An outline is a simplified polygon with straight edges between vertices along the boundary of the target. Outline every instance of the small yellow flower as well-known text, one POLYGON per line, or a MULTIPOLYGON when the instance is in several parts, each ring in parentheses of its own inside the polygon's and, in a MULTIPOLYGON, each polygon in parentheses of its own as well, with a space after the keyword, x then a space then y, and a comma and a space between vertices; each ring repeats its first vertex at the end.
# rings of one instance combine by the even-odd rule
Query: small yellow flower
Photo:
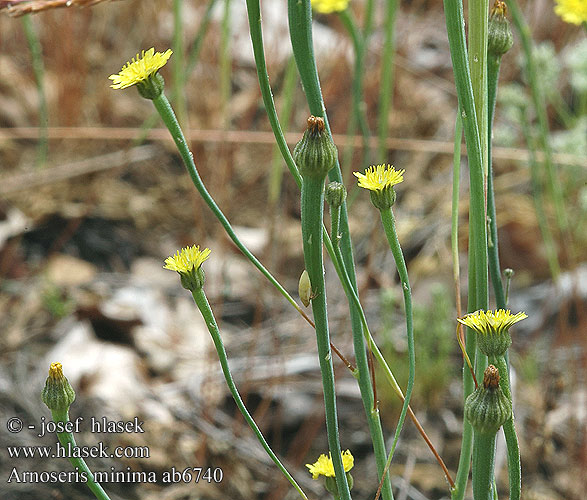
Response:
MULTIPOLYGON (((326 477, 335 477, 335 473, 330 453, 328 457, 324 454, 321 454, 318 459, 314 464, 306 464, 307 467, 315 480, 319 478, 320 474, 326 477)), ((348 472, 354 467, 354 458, 349 450, 341 453, 343 463, 344 471, 348 472)))
POLYGON ((511 326, 520 321, 528 317, 524 312, 520 312, 514 315, 508 310, 499 309, 495 311, 486 311, 480 310, 457 319, 462 324, 482 334, 500 334, 508 331, 511 326))
POLYGON ((554 9, 555 13, 565 21, 565 22, 577 25, 587 22, 587 0, 555 0, 557 4, 554 9))
POLYGON ((311 0, 311 2, 313 9, 320 13, 325 14, 344 11, 348 6, 350 0, 311 0))
POLYGON ((176 252, 175 256, 171 256, 166 259, 164 268, 169 270, 176 271, 179 273, 188 273, 194 270, 198 270, 203 263, 209 256, 211 252, 210 249, 206 248, 200 252, 199 245, 194 245, 191 247, 186 247, 176 252))
POLYGON ((390 165, 379 165, 369 167, 364 174, 357 172, 352 173, 359 179, 358 186, 372 191, 382 191, 399 183, 403 182, 403 175, 406 169, 402 170, 396 171, 394 167, 390 165))
POLYGON ((136 58, 132 58, 132 61, 126 63, 118 74, 108 76, 113 82, 110 88, 119 89, 123 89, 145 81, 165 65, 173 52, 170 48, 163 53, 155 52, 153 47, 146 51, 142 50, 141 57, 137 53, 136 58))

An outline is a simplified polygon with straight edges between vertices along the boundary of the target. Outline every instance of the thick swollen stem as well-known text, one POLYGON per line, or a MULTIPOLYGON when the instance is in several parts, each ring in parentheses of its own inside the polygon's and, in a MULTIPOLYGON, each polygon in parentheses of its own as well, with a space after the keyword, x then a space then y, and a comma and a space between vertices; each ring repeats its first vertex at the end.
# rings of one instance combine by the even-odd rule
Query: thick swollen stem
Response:
POLYGON ((472 481, 473 489, 473 496, 474 500, 493 500, 492 490, 493 478, 493 473, 495 461, 495 451, 496 433, 483 434, 475 432, 474 437, 476 446, 474 447, 473 460, 473 470, 474 472, 472 481))
POLYGON ((341 500, 350 500, 351 496, 342 460, 337 418, 336 399, 327 314, 323 259, 323 235, 324 177, 319 176, 305 176, 302 183, 301 202, 301 220, 305 267, 309 275, 313 298, 311 299, 316 333, 319 361, 323 384, 327 431, 330 452, 334 468, 337 487, 341 500))

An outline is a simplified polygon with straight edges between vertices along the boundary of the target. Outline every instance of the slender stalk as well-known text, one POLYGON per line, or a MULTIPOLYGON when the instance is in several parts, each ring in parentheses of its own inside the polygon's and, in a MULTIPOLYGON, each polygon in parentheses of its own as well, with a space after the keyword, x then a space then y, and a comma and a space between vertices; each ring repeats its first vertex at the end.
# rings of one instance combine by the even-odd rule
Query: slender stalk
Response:
POLYGON ((498 309, 506 309, 505 296, 503 284, 501 277, 501 271, 499 259, 497 223, 493 177, 493 163, 491 154, 492 142, 492 133, 497 93, 498 81, 501 57, 489 54, 487 62, 488 76, 488 106, 489 106, 487 131, 488 137, 488 167, 487 206, 489 224, 488 247, 488 262, 490 275, 496 301, 496 305, 498 309))
MULTIPOLYGON (((485 200, 484 152, 481 141, 481 136, 477 114, 465 41, 464 18, 461 0, 444 0, 444 8, 453 69, 465 135, 469 162, 470 184, 469 217, 469 284, 468 310, 486 309, 488 300, 487 251, 485 200)), ((466 418, 463 423, 463 435, 456 484, 452 492, 452 500, 460 500, 464 498, 470 468, 471 446, 473 429, 466 418)), ((477 358, 475 333, 468 329, 466 336, 466 350, 469 358, 474 366, 477 358)), ((474 383, 473 378, 464 365, 463 370, 464 399, 473 391, 474 383)), ((476 36, 476 51, 482 51, 486 46, 486 27, 478 27, 478 18, 474 26, 470 26, 470 30, 484 30, 485 36, 476 36)), ((476 85, 477 93, 486 91, 483 77, 481 82, 476 85)), ((477 364, 477 370, 483 371, 486 363, 479 355, 480 360, 477 364)), ((482 128, 486 132, 487 120, 482 128)), ((482 140, 486 143, 486 137, 482 140)))
POLYGON ((32 65, 34 75, 37 88, 39 120, 39 141, 37 159, 37 167, 43 167, 46 161, 48 149, 48 113, 45 86, 43 57, 41 44, 32 22, 30 15, 26 15, 21 18, 24 32, 31 55, 32 65))
POLYGON ((480 135, 480 145, 483 164, 483 171, 485 176, 487 176, 488 170, 488 160, 487 147, 488 141, 486 133, 488 120, 487 93, 487 56, 488 34, 489 0, 481 0, 479 1, 468 2, 469 40, 468 51, 472 87, 475 106, 475 114, 480 135))
POLYGON ((185 138, 171 106, 163 92, 153 103, 170 132, 183 160, 194 185, 206 203, 210 208, 225 230, 228 235, 239 249, 272 284, 284 297, 308 322, 313 323, 301 308, 283 287, 260 262, 246 247, 239 239, 233 229, 230 223, 207 190, 199 174, 194 161, 193 155, 189 149, 185 138))
POLYGON ((306 495, 275 454, 269 445, 247 409, 239 393, 230 371, 226 353, 222 339, 213 313, 211 309, 206 296, 202 288, 192 291, 192 296, 205 321, 215 346, 226 382, 236 404, 246 421, 267 453, 286 478, 298 492, 303 499, 308 500, 306 495))
MULTIPOLYGON (((460 281, 460 266, 458 236, 459 220, 460 175, 461 157, 462 123, 461 116, 458 108, 455 123, 454 143, 453 156, 453 181, 452 194, 451 217, 451 245, 453 272, 453 278, 455 286, 455 299, 457 318, 462 316, 460 281)), ((462 327, 459 322, 459 336, 461 340, 461 345, 464 345, 465 341, 462 327)))
MULTIPOLYGON (((510 493, 510 500, 520 500, 521 496, 521 470, 520 453, 518 440, 514 422, 514 414, 512 410, 512 416, 503 426, 504 434, 506 442, 508 457, 508 473, 510 493)), ((497 368, 500 374, 500 386, 507 397, 512 401, 508 365, 505 357, 499 357, 492 361, 497 368)))
MULTIPOLYGON (((365 315, 356 292, 345 269, 341 252, 339 248, 334 246, 329 239, 325 237, 324 243, 328 252, 332 259, 336 271, 343 286, 344 291, 351 306, 359 311, 362 326, 365 340, 375 359, 383 371, 386 380, 394 391, 403 402, 405 401, 404 394, 390 368, 386 360, 371 335, 365 315)), ((408 413, 414 424, 425 441, 441 467, 451 487, 454 487, 454 482, 446 466, 431 442, 410 406, 408 406, 408 413)), ((381 470, 378 469, 379 475, 382 476, 386 461, 386 455, 384 450, 382 466, 381 470)), ((363 343, 361 340, 361 348, 364 353, 363 343)), ((385 499, 385 487, 382 492, 385 499)), ((379 422, 378 413, 377 411, 377 422, 379 422)), ((376 450, 376 461, 378 456, 376 450)), ((379 468, 378 460, 377 464, 379 468)))
MULTIPOLYGON (((111 500, 100 484, 96 482, 93 474, 83 459, 71 456, 68 458, 74 469, 87 476, 85 483, 98 500, 111 500)), ((57 436, 59 441, 63 446, 65 448, 77 449, 77 445, 74 436, 72 432, 67 432, 59 433, 58 431, 57 436)), ((53 421, 57 423, 60 422, 65 423, 69 421, 69 417, 68 410, 51 410, 53 421)))
MULTIPOLYGON (((493 173, 491 153, 492 131, 494 117, 501 57, 488 54, 488 102, 489 108, 488 119, 488 143, 489 165, 488 188, 488 208, 490 232, 488 246, 489 268, 494 291, 497 309, 505 309, 508 304, 501 277, 501 270, 499 261, 496 211, 493 184, 493 173)), ((508 470, 510 494, 510 500, 519 500, 521 492, 521 466, 519 446, 514 424, 514 415, 512 409, 512 416, 503 426, 506 442, 508 457, 508 470)), ((504 356, 492 361, 500 373, 500 384, 505 394, 512 401, 509 380, 509 366, 504 356)))
POLYGON ((301 222, 305 264, 310 280, 313 298, 311 301, 315 324, 319 361, 323 384, 327 431, 330 452, 334 468, 336 482, 340 498, 346 500, 350 500, 351 496, 342 460, 336 406, 336 398, 328 324, 322 248, 322 239, 324 195, 324 178, 320 176, 305 176, 302 181, 301 204, 301 222))
POLYGON ((411 291, 407 269, 395 226, 395 219, 391 208, 387 210, 380 210, 381 219, 396 265, 399 276, 404 299, 404 306, 405 312, 408 347, 409 371, 408 380, 403 407, 397 425, 393 443, 391 449, 387 462, 387 468, 390 465, 408 409, 409 402, 412 394, 415 376, 415 354, 413 324, 413 317, 411 291))
MULTIPOLYGON (((512 19, 520 37, 524 54, 526 75, 538 121, 539 145, 544 154, 544 166, 548 180, 543 187, 548 191, 553 201, 557 222, 563 236, 563 242, 571 259, 574 259, 574 251, 570 237, 569 224, 564 205, 564 196, 561 184, 560 177, 556 174, 552 156, 552 150, 549 139, 549 127, 545 101, 540 86, 533 53, 533 46, 531 30, 522 13, 516 0, 505 0, 512 15, 512 19)), ((552 275, 555 279, 559 275, 552 275)))
POLYGON ((398 4, 398 0, 386 0, 385 7, 385 35, 383 52, 381 62, 381 77, 379 97, 378 122, 378 156, 381 160, 387 157, 387 152, 386 141, 389 130, 388 120, 393 98, 394 63, 395 49, 394 29, 397 9, 398 4))
MULTIPOLYGON (((476 289, 469 292, 469 310, 488 309, 488 267, 486 197, 488 169, 488 136, 487 57, 489 0, 468 2, 469 18, 469 60, 472 86, 481 153, 482 169, 474 183, 474 177, 471 173, 471 209, 475 196, 480 196, 479 191, 483 190, 483 221, 474 217, 470 223, 469 242, 475 244, 474 262, 476 289), (474 309, 471 308, 471 298, 474 293, 474 309)), ((473 458, 472 479, 475 498, 487 489, 487 500, 490 498, 493 476, 495 449, 495 435, 492 442, 487 436, 474 431, 473 438, 473 458)), ((480 380, 487 364, 487 358, 477 349, 476 358, 476 376, 480 380)))
MULTIPOLYGON (((311 8, 309 0, 288 0, 288 14, 292 47, 294 55, 310 111, 313 115, 323 117, 328 133, 331 133, 320 87, 313 48, 311 24, 311 8)), ((357 296, 356 301, 349 304, 353 341, 357 365, 359 385, 363 403, 370 429, 379 476, 385 476, 383 494, 386 499, 393 499, 389 475, 384 475, 385 460, 386 454, 379 414, 372 411, 374 401, 363 336, 368 334, 363 330, 362 315, 364 318, 357 296)), ((357 289, 353 252, 349 229, 346 202, 341 206, 340 228, 340 249, 342 256, 342 263, 340 267, 346 268, 346 273, 339 273, 339 277, 346 274, 355 296, 357 289)), ((343 183, 340 167, 337 160, 335 167, 329 172, 329 180, 343 183)), ((279 129, 273 126, 274 133, 279 129)))

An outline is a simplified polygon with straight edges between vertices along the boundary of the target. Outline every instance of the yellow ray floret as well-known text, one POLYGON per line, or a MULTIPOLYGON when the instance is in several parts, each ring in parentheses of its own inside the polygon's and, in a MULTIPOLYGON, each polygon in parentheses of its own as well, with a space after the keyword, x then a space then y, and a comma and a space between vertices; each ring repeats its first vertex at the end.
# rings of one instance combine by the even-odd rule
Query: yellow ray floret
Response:
POLYGON ((346 9, 349 3, 349 0, 311 0, 311 4, 314 10, 320 13, 325 14, 342 11, 346 9))
POLYGON ((403 174, 405 173, 405 169, 396 171, 394 167, 390 165, 379 165, 369 167, 364 174, 357 172, 352 173, 359 179, 358 186, 372 191, 381 191, 386 188, 390 187, 403 182, 403 174))
POLYGON ((587 0, 556 0, 556 5, 554 10, 557 15, 562 18, 565 22, 577 25, 587 22, 587 0))
POLYGON ((174 256, 171 256, 166 259, 164 268, 169 270, 176 271, 179 273, 187 273, 193 270, 197 270, 209 256, 211 252, 210 249, 206 248, 200 252, 199 246, 193 245, 194 246, 182 248, 181 251, 177 251, 174 256))
MULTIPOLYGON (((318 459, 314 464, 306 464, 306 466, 313 477, 313 479, 318 479, 320 475, 327 477, 335 477, 334 469, 330 453, 328 457, 324 454, 321 454, 318 459)), ((341 453, 344 469, 346 473, 354 467, 354 458, 349 450, 341 453)))
POLYGON ((524 312, 520 312, 514 315, 508 310, 500 309, 495 311, 484 311, 480 310, 457 319, 460 323, 483 334, 500 334, 508 331, 511 326, 520 321, 528 317, 524 312))
POLYGON ((146 51, 142 50, 141 57, 137 53, 136 58, 132 58, 132 61, 126 63, 118 74, 108 76, 113 82, 110 88, 119 89, 123 89, 144 81, 164 66, 172 54, 172 50, 168 49, 163 53, 155 52, 153 47, 146 51))

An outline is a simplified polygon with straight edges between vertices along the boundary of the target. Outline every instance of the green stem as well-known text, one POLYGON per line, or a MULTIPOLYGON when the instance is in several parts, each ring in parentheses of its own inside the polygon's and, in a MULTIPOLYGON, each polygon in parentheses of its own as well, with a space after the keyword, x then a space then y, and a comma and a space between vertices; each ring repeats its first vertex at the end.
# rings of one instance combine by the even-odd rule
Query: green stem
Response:
POLYGON ((472 480, 474 500, 492 500, 493 496, 492 494, 493 474, 495 463, 495 451, 496 433, 484 434, 475 432, 475 443, 473 455, 473 476, 472 480))
POLYGON ((216 321, 205 294, 202 287, 192 292, 192 296, 205 321, 215 346, 226 382, 229 389, 238 408, 248 424, 267 453, 286 478, 298 492, 303 499, 308 500, 306 495, 275 454, 265 439, 262 433, 248 411, 239 393, 230 371, 226 353, 223 343, 216 321))
MULTIPOLYGON (((87 475, 87 480, 85 483, 98 500, 111 500, 100 484, 95 481, 94 476, 84 460, 81 458, 68 457, 70 462, 74 468, 87 475)), ((78 447, 72 432, 65 432, 63 433, 57 433, 58 440, 66 449, 70 448, 73 449, 78 447)), ((53 422, 61 422, 65 423, 69 421, 68 410, 51 410, 53 422)))
POLYGON ((233 229, 229 222, 207 190, 199 174, 194 161, 193 156, 188 147, 187 142, 176 118, 172 108, 164 93, 162 93, 153 103, 171 134, 174 141, 178 149, 194 185, 208 206, 224 228, 228 235, 239 249, 272 284, 295 309, 306 318, 306 314, 302 311, 300 307, 284 288, 246 247, 239 239, 233 229))
MULTIPOLYGON (((461 0, 444 0, 445 16, 454 75, 464 129, 469 162, 470 184, 469 217, 469 281, 468 310, 486 309, 488 304, 487 248, 485 200, 485 174, 484 161, 487 157, 482 144, 487 142, 486 133, 487 119, 484 124, 477 117, 486 116, 483 112, 477 114, 471 75, 465 40, 464 19, 461 0), (481 134, 480 125, 485 133, 481 134)), ((452 493, 453 500, 460 500, 464 498, 470 467, 472 428, 466 418, 463 423, 463 435, 455 488, 452 493)), ((487 26, 479 26, 481 20, 485 16, 474 14, 474 25, 469 28, 479 32, 473 36, 476 72, 479 68, 479 58, 483 61, 482 67, 485 72, 485 54, 481 53, 486 47, 487 26)), ((468 329, 466 336, 466 349, 471 362, 475 365, 477 354, 475 333, 468 329)), ((464 399, 474 390, 474 384, 471 374, 463 366, 464 399)), ((480 81, 476 81, 475 92, 480 98, 486 104, 486 79, 481 75, 480 81)), ((483 371, 486 364, 481 355, 476 365, 478 372, 483 371)), ((487 10, 485 0, 483 4, 487 10)))
MULTIPOLYGON (((512 415, 503 426, 504 434, 506 442, 508 458, 508 474, 510 493, 510 500, 520 500, 521 496, 521 473, 520 450, 516 431, 514 421, 513 404, 512 406, 512 415)), ((512 401, 508 365, 505 357, 498 357, 492 361, 499 371, 500 377, 500 386, 507 397, 512 401)))
POLYGON ((385 36, 383 52, 381 62, 381 77, 379 97, 378 124, 378 156, 382 161, 387 155, 386 139, 387 139, 389 128, 388 120, 393 98, 394 61, 395 49, 394 29, 397 9, 398 4, 398 0, 387 0, 385 10, 385 36))
POLYGON ((326 292, 324 280, 323 251, 323 233, 324 177, 303 177, 301 197, 301 220, 305 267, 309 275, 312 292, 312 309, 314 318, 320 368, 322 376, 327 430, 329 447, 334 468, 336 483, 341 499, 350 500, 351 496, 342 460, 337 418, 336 399, 327 315, 326 292))
POLYGON ((500 64, 502 57, 489 54, 487 62, 488 76, 488 104, 489 108, 487 133, 488 137, 488 166, 487 207, 489 222, 488 258, 489 270, 495 296, 497 309, 505 309, 506 305, 505 300, 505 294, 501 274, 499 255, 496 208, 495 203, 493 165, 491 152, 492 142, 492 132, 495 110, 500 64))
POLYGON ((33 25, 30 15, 26 15, 21 18, 24 31, 31 55, 33 71, 37 88, 37 92, 39 103, 39 142, 37 160, 37 167, 43 167, 46 161, 48 149, 48 113, 46 95, 45 91, 44 66, 41 43, 33 25))
MULTIPOLYGON (((512 19, 520 37, 526 65, 526 74, 530 88, 533 103, 538 121, 539 143, 544 155, 544 166, 548 180, 544 186, 553 200, 557 223, 564 237, 564 241, 571 258, 575 257, 570 239, 569 224, 565 210, 563 192, 559 175, 555 171, 552 155, 552 150, 549 139, 549 128, 545 100, 539 82, 533 52, 532 34, 529 26, 525 20, 516 0, 505 0, 512 15, 512 19)), ((555 279, 559 275, 552 275, 555 279)))
POLYGON ((453 179, 452 194, 451 217, 451 247, 453 271, 453 278, 455 285, 455 298, 457 313, 458 317, 462 314, 461 307, 460 276, 460 266, 458 237, 459 217, 460 178, 461 155, 462 123, 460 113, 457 108, 457 114, 455 122, 454 144, 453 151, 453 179))
POLYGON ((301 188, 302 180, 285 139, 277 114, 268 76, 264 52, 261 25, 261 17, 259 0, 246 0, 249 22, 250 33, 253 49, 260 88, 266 112, 278 146, 289 170, 299 187, 301 188))
MULTIPOLYGON (((340 228, 340 251, 342 255, 341 266, 345 269, 339 272, 339 276, 347 276, 350 287, 347 291, 347 297, 353 290, 353 300, 349 305, 354 347, 359 378, 359 386, 371 434, 378 471, 381 477, 384 472, 386 452, 378 413, 373 413, 373 399, 372 384, 368 369, 367 358, 363 336, 368 337, 368 330, 363 331, 364 317, 356 292, 357 287, 352 245, 349 228, 346 202, 341 206, 340 228)), ((329 134, 330 129, 321 92, 313 49, 311 25, 311 8, 309 0, 288 0, 288 15, 292 48, 310 111, 313 115, 323 117, 329 134)), ((338 160, 335 166, 328 174, 331 181, 343 182, 338 160)), ((384 499, 393 499, 389 474, 385 478, 383 490, 384 499)), ((286 152, 282 151, 289 166, 287 156, 291 156, 286 147, 286 152)), ((277 128, 272 126, 277 137, 277 128)), ((330 251, 331 257, 335 253, 330 251)))
POLYGON ((487 56, 488 32, 489 0, 479 0, 477 1, 468 2, 469 40, 469 61, 472 87, 475 106, 476 118, 480 136, 480 143, 484 175, 487 176, 488 170, 488 158, 487 149, 488 139, 486 134, 488 121, 487 90, 487 56))
MULTIPOLYGON (((498 80, 501 57, 489 55, 488 60, 488 82, 489 106, 488 139, 489 163, 488 192, 488 211, 490 219, 490 241, 488 246, 489 266, 496 302, 496 309, 505 309, 507 305, 507 299, 502 282, 499 259, 496 212, 493 184, 493 174, 491 152, 491 138, 498 84, 498 80)), ((510 493, 510 500, 519 500, 521 492, 521 471, 519 446, 514 424, 514 417, 512 411, 512 417, 503 425, 506 442, 508 457, 508 469, 510 493)), ((511 393, 509 381, 509 368, 505 357, 500 357, 494 362, 500 373, 500 386, 511 402, 511 393)))
POLYGON ((404 402, 397 425, 393 443, 387 463, 387 467, 390 464, 407 412, 413 389, 415 376, 415 354, 413 324, 413 317, 411 291, 407 269, 395 226, 395 219, 391 208, 387 210, 380 210, 381 219, 396 265, 399 276, 404 299, 405 314, 408 346, 409 370, 408 382, 406 390, 404 402))

